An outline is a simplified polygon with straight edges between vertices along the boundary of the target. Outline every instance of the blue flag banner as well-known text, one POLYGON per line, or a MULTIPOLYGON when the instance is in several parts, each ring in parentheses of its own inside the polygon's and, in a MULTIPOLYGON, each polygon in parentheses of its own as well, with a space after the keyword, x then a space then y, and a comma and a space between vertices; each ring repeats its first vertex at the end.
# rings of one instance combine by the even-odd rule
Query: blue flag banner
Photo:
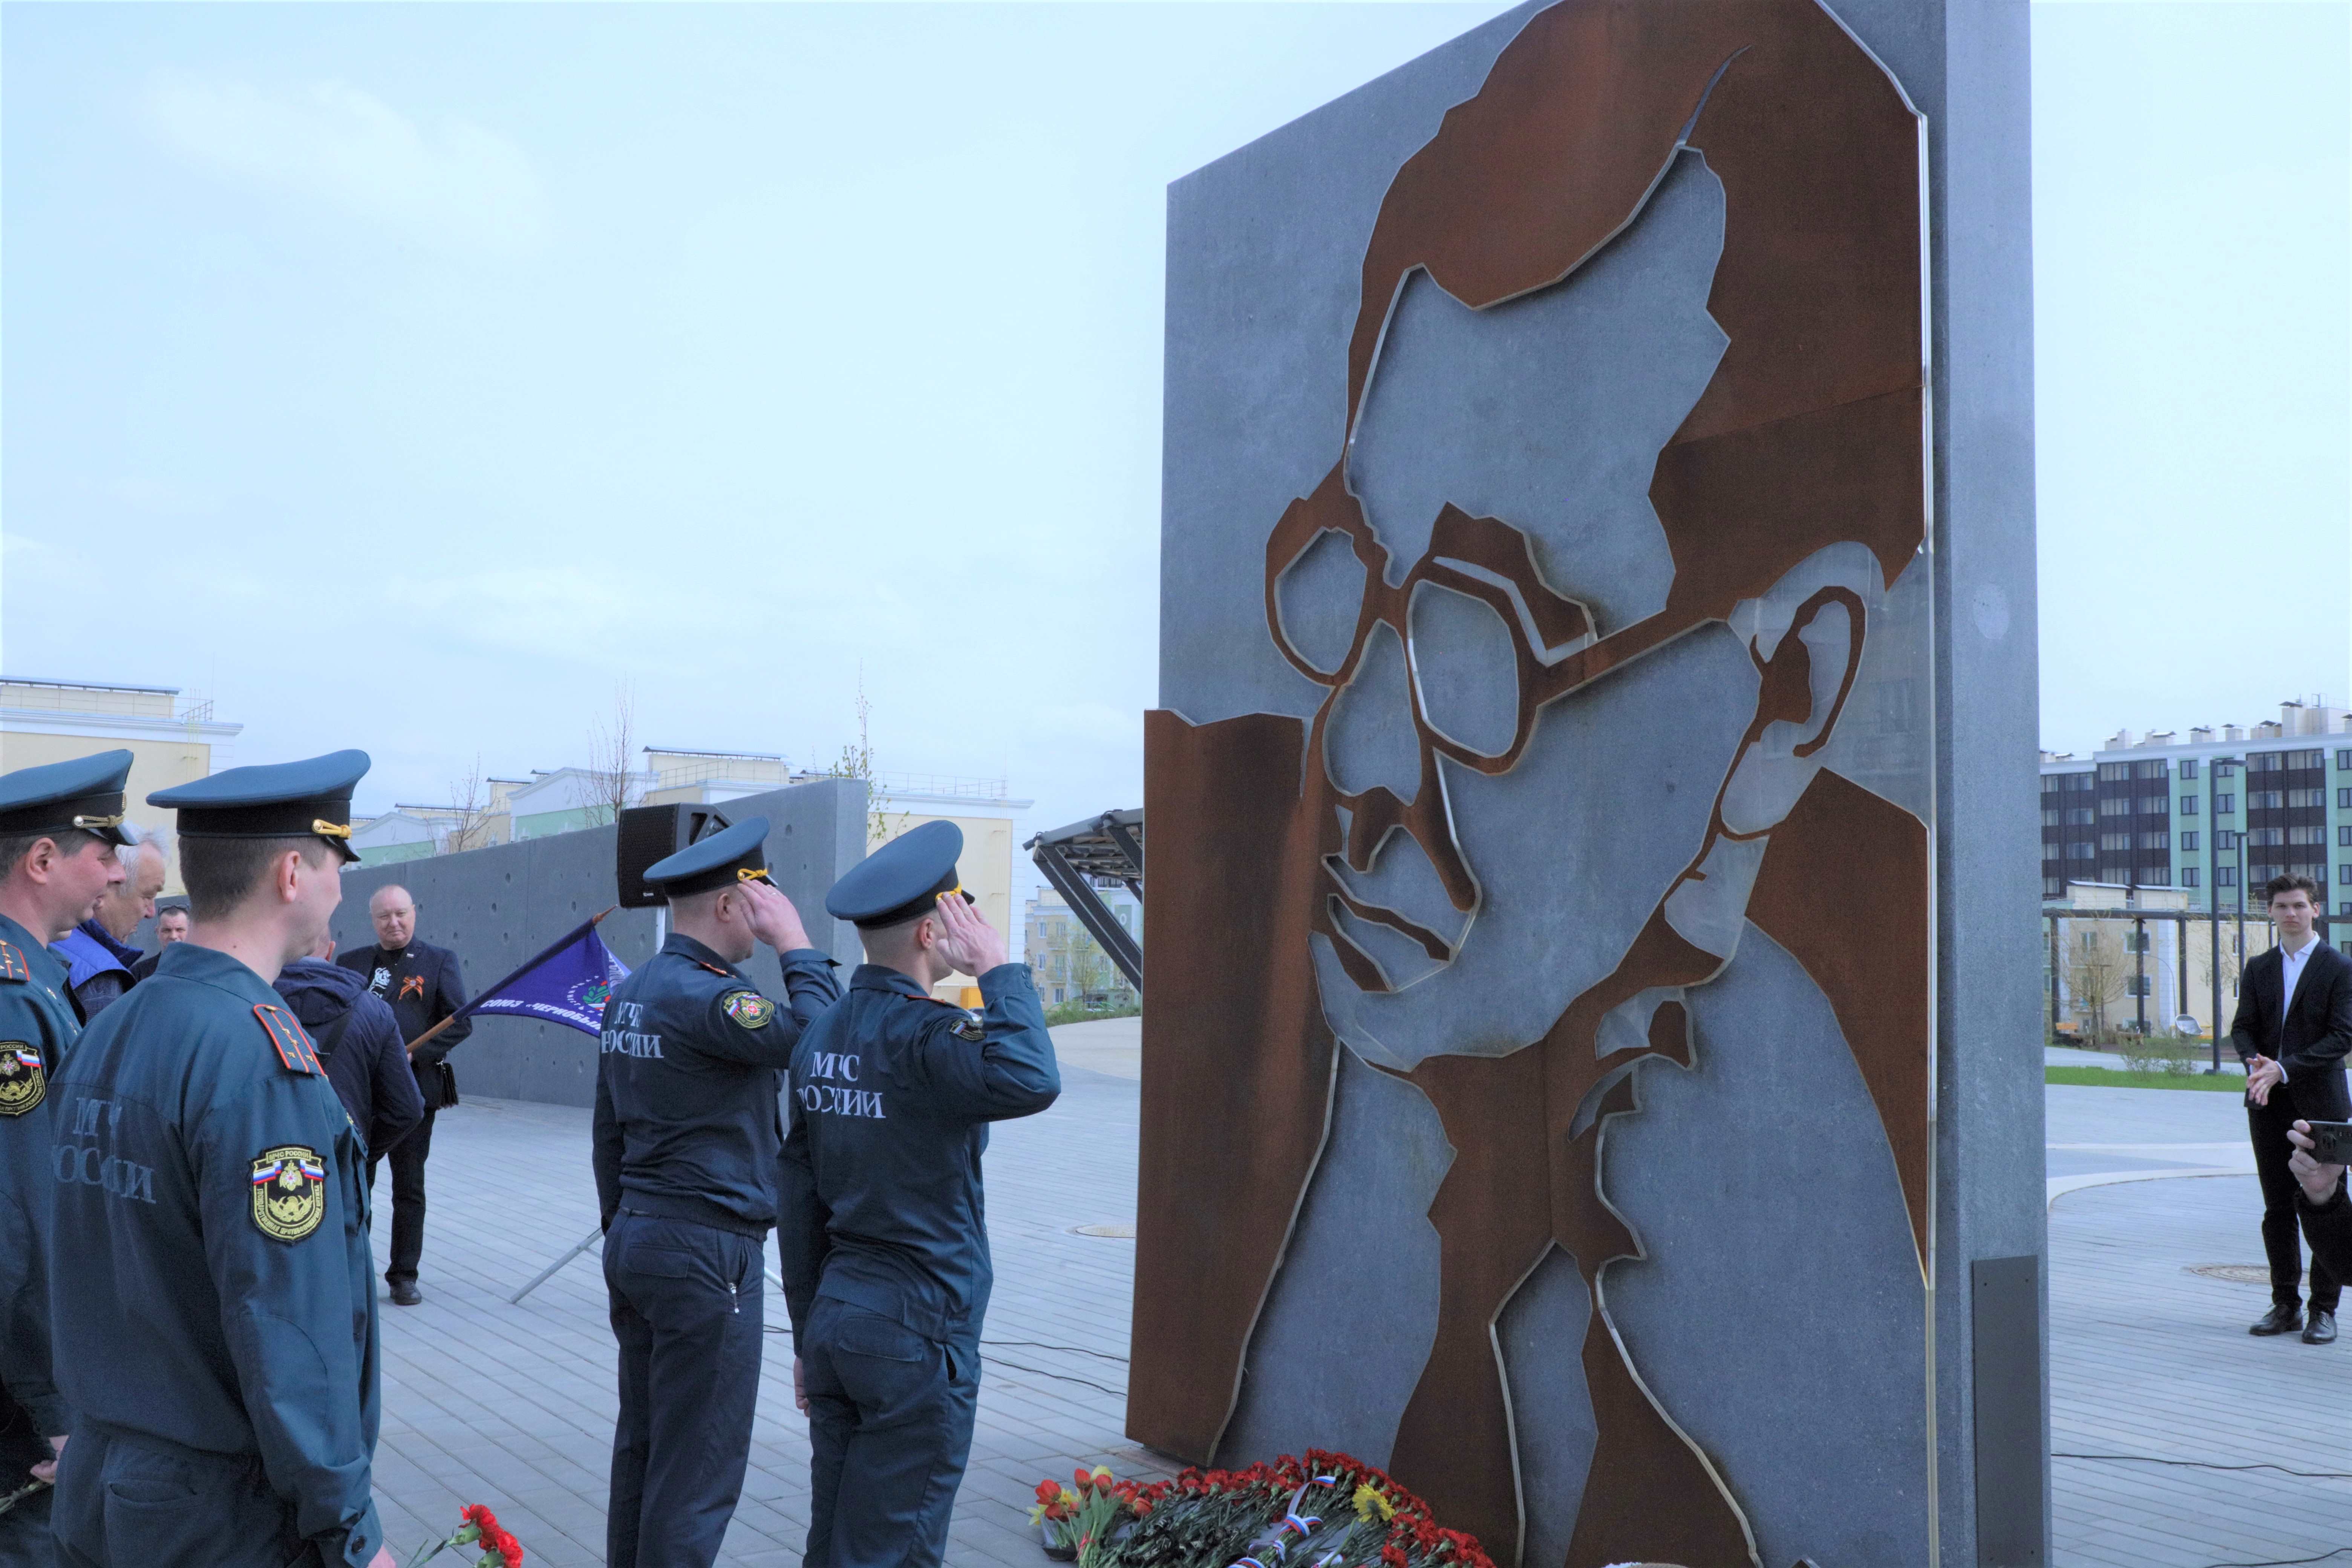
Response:
POLYGON ((601 1033, 602 1016, 612 987, 631 972, 610 954, 590 920, 459 1009, 457 1017, 475 1014, 511 1016, 562 1024, 593 1035, 601 1033))

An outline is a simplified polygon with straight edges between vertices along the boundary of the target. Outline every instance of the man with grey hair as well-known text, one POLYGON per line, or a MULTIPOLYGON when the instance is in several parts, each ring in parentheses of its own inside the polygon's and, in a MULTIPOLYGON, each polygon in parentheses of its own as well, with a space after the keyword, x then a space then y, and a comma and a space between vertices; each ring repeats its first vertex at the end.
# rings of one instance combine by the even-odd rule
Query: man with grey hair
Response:
POLYGON ((126 944, 142 921, 155 915, 155 900, 169 874, 166 844, 162 828, 142 828, 126 821, 118 829, 126 840, 114 850, 125 874, 122 881, 110 887, 95 912, 50 947, 68 966, 68 993, 85 1025, 136 984, 142 951, 126 944))

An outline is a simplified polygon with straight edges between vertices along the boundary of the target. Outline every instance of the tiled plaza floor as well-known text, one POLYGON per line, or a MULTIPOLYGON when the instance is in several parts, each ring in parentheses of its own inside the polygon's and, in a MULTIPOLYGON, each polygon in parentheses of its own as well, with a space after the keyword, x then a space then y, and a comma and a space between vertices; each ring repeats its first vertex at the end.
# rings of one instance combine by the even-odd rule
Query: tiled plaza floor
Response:
MULTIPOLYGON (((2193 1267, 2260 1261, 2252 1176, 2139 1181, 2065 1193, 2051 1211, 2053 1425, 2060 1454, 2139 1457, 2054 1461, 2057 1568, 2200 1568, 2310 1557, 2352 1542, 2352 1482, 2144 1463, 2151 1458, 2352 1470, 2352 1340, 2324 1350, 2243 1334, 2266 1300, 2263 1288, 2190 1274, 2193 1267)), ((375 1483, 396 1556, 454 1520, 461 1502, 488 1501, 548 1568, 601 1563, 606 1460, 614 1409, 613 1346, 594 1252, 576 1259, 518 1307, 506 1299, 594 1224, 586 1111, 483 1100, 444 1113, 436 1128, 423 1307, 384 1310, 385 1415, 375 1483)), ((1065 1098, 1046 1115, 999 1127, 988 1158, 989 1214, 998 1268, 972 1469, 957 1504, 950 1563, 961 1568, 1043 1568, 1024 1516, 1035 1480, 1083 1460, 1151 1477, 1166 1469, 1120 1436, 1133 1244, 1075 1234, 1074 1226, 1132 1223, 1137 1100, 1131 1065, 1109 1040, 1069 1054, 1065 1098)), ((2243 1131, 2233 1097, 2152 1090, 2052 1088, 2053 1174, 2210 1167, 2243 1131)), ((789 1336, 772 1331, 747 1488, 721 1561, 745 1567, 798 1563, 805 1523, 806 1437, 790 1400, 789 1336)), ((781 1299, 770 1294, 769 1328, 782 1331, 781 1299)))

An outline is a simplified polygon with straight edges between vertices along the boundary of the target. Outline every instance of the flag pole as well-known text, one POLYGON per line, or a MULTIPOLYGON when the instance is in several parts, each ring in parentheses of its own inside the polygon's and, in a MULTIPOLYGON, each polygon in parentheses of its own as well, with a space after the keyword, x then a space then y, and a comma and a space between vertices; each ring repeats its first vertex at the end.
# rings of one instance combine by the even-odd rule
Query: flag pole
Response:
POLYGON ((456 1022, 471 1015, 483 998, 494 996, 523 975, 575 942, 617 909, 617 903, 593 916, 581 927, 575 928, 478 994, 476 1000, 462 1006, 406 1044, 404 1049, 412 1058, 416 1050, 456 1022))

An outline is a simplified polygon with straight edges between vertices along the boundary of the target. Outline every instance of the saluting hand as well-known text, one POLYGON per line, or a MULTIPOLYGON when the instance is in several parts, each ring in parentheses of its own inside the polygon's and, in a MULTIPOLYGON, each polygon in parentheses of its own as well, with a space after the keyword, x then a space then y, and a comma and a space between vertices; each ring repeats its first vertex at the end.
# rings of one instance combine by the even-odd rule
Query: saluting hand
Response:
POLYGON ((772 885, 760 879, 739 882, 737 890, 746 899, 746 919, 753 936, 780 952, 811 947, 807 932, 791 900, 772 885))
POLYGON ((938 944, 940 952, 956 969, 975 978, 1008 961, 1004 941, 973 905, 966 902, 960 892, 941 896, 937 908, 944 931, 938 944))

